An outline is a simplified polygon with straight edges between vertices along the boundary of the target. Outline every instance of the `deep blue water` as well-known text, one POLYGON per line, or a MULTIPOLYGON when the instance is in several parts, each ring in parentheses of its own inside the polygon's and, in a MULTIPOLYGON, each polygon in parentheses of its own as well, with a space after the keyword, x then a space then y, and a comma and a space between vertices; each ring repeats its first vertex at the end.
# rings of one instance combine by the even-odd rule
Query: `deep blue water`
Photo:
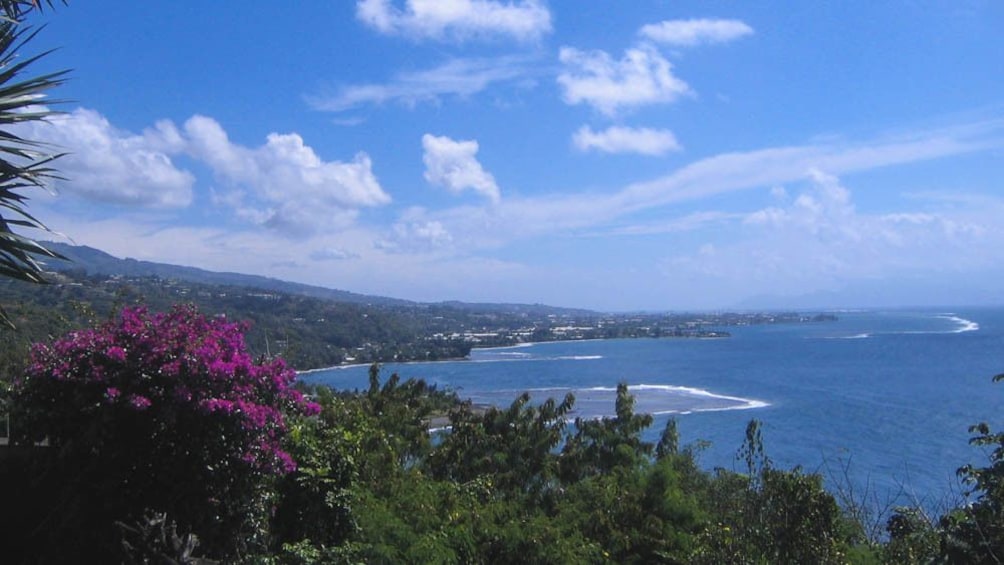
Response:
MULTIPOLYGON (((745 425, 752 417, 761 421, 767 455, 780 467, 799 465, 830 477, 831 486, 844 482, 842 469, 848 465, 851 484, 860 493, 869 488, 882 501, 902 488, 931 509, 960 491, 954 470, 966 463, 986 462, 984 453, 968 445, 968 425, 982 421, 1004 428, 1004 383, 992 384, 991 377, 1004 371, 1004 308, 838 312, 837 322, 725 328, 733 334, 728 339, 651 339, 545 343, 512 348, 475 350, 467 361, 385 365, 382 375, 420 378, 455 389, 476 401, 507 405, 520 391, 529 390, 539 398, 575 392, 581 416, 612 415, 616 383, 627 382, 636 396, 637 410, 657 414, 647 438, 654 441, 671 413, 677 418, 683 441, 706 440, 712 443, 700 456, 702 466, 736 468, 735 455, 743 440, 745 425)), ((303 374, 302 379, 341 388, 365 388, 368 368, 352 367, 303 374)))

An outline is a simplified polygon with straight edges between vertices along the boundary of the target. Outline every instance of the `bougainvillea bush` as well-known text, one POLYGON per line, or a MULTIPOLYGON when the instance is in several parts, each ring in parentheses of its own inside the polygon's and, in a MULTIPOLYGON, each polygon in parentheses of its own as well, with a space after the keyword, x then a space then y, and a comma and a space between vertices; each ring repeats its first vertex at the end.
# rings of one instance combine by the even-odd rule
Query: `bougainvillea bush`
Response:
POLYGON ((295 463, 282 447, 286 414, 310 414, 318 409, 291 386, 296 375, 281 359, 255 361, 245 347, 242 324, 204 316, 191 306, 179 306, 169 313, 151 313, 140 307, 123 309, 118 319, 95 329, 73 332, 49 345, 39 344, 33 350, 25 376, 13 383, 14 440, 23 445, 49 444, 60 478, 60 506, 70 511, 65 520, 79 521, 84 518, 105 524, 138 519, 147 511, 165 512, 183 528, 198 534, 205 552, 225 556, 239 552, 263 530, 268 511, 267 486, 269 479, 295 470, 295 463))

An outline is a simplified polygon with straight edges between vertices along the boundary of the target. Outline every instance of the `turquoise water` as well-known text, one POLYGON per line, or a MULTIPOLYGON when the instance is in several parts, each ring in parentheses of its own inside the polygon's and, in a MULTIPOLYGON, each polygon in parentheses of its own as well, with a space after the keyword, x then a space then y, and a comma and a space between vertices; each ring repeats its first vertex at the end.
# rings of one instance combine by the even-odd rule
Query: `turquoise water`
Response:
MULTIPOLYGON (((667 418, 676 416, 683 441, 708 440, 711 445, 699 456, 703 466, 733 468, 746 424, 752 417, 761 421, 767 455, 784 468, 796 465, 830 476, 831 484, 845 483, 843 468, 847 466, 851 485, 860 493, 868 489, 882 500, 901 491, 932 509, 960 491, 954 472, 961 464, 985 462, 985 454, 967 444, 969 425, 983 420, 1004 428, 1004 383, 991 384, 992 376, 1004 371, 1004 309, 946 309, 935 311, 871 311, 837 312, 837 322, 728 328, 731 339, 652 339, 546 343, 511 348, 475 350, 467 361, 385 365, 384 377, 394 372, 451 387, 475 401, 505 405, 525 389, 538 398, 575 393, 580 416, 611 415, 617 382, 627 382, 636 396, 637 410, 657 415, 647 437, 655 441, 667 418)), ((306 373, 303 380, 324 383, 336 388, 365 388, 368 379, 365 366, 306 373)))

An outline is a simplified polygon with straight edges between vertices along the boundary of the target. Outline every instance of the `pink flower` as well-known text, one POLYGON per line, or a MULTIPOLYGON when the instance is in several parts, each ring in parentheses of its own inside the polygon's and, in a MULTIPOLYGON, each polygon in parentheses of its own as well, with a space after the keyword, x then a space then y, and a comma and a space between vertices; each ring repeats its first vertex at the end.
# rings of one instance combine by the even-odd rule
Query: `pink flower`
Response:
POLYGON ((233 439, 232 446, 206 457, 240 461, 256 472, 279 474, 295 469, 295 463, 281 447, 286 432, 285 413, 313 415, 320 409, 292 387, 297 375, 280 360, 256 363, 247 349, 243 334, 248 325, 202 315, 192 306, 178 306, 168 313, 151 313, 143 308, 124 308, 118 320, 96 329, 73 332, 49 345, 34 345, 24 378, 14 381, 14 394, 25 398, 50 399, 39 411, 38 434, 51 436, 66 432, 57 425, 62 417, 85 409, 93 413, 93 391, 101 395, 98 411, 121 403, 151 422, 166 424, 180 418, 204 418, 205 434, 233 439))
POLYGON ((109 358, 115 361, 120 362, 124 362, 126 359, 126 354, 125 350, 121 347, 117 346, 112 346, 107 349, 105 353, 109 358))
POLYGON ((138 411, 143 411, 150 407, 152 403, 151 403, 150 399, 144 396, 134 394, 129 396, 128 402, 129 406, 138 411))

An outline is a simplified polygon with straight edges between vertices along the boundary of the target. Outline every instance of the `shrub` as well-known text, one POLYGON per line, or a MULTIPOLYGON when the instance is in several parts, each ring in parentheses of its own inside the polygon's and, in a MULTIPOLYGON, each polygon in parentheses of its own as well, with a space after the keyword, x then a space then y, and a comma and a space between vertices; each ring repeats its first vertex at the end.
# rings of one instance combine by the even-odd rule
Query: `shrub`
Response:
MULTIPOLYGON (((43 529, 51 536, 68 534, 85 546, 115 546, 113 521, 136 521, 149 511, 164 512, 184 530, 197 533, 207 554, 226 557, 253 543, 265 528, 268 480, 296 469, 294 461, 280 444, 286 431, 284 412, 309 413, 317 409, 291 386, 296 374, 279 359, 255 363, 244 345, 244 325, 202 315, 192 306, 181 306, 165 314, 151 314, 143 308, 126 308, 116 320, 95 329, 73 332, 49 345, 35 345, 25 375, 14 381, 12 399, 15 426, 11 439, 25 446, 46 442, 51 446, 39 488, 57 492, 58 524, 43 529)), ((59 545, 64 551, 74 551, 63 537, 59 545)))

